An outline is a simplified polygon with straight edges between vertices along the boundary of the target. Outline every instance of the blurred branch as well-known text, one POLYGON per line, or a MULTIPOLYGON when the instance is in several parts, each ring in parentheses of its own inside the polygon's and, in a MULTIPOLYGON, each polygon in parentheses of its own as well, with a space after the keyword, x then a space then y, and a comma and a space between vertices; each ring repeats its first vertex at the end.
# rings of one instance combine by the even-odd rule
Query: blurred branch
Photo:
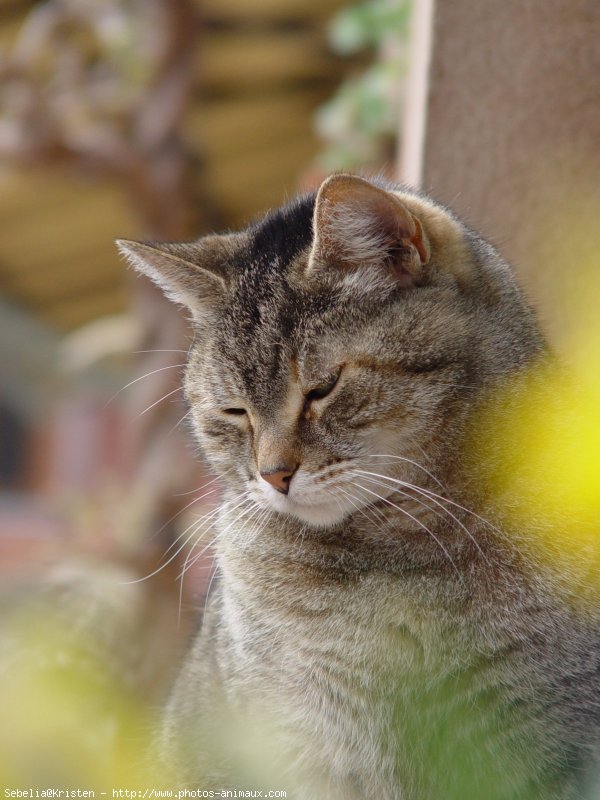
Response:
MULTIPOLYGON (((140 222, 141 235, 146 238, 171 239, 187 238, 201 226, 192 184, 200 160, 185 144, 181 132, 192 89, 194 60, 199 22, 191 0, 45 0, 31 10, 10 53, 0 58, 0 158, 22 167, 54 164, 91 170, 116 181, 127 191, 140 222)), ((126 474, 123 478, 123 505, 140 506, 137 518, 142 538, 173 513, 173 494, 189 488, 190 477, 197 471, 179 430, 172 431, 182 409, 159 399, 172 396, 181 379, 178 370, 161 368, 182 363, 188 330, 182 316, 148 281, 132 279, 134 311, 141 328, 140 351, 149 351, 136 356, 135 377, 154 372, 153 377, 136 383, 129 392, 127 412, 126 474)))
POLYGON ((180 136, 181 123, 190 96, 193 54, 198 22, 190 0, 136 0, 132 2, 76 2, 72 0, 47 0, 29 14, 11 54, 0 60, 0 79, 3 85, 0 112, 0 157, 25 165, 61 160, 115 175, 129 192, 148 235, 176 238, 189 228, 190 199, 185 177, 190 156, 180 136))

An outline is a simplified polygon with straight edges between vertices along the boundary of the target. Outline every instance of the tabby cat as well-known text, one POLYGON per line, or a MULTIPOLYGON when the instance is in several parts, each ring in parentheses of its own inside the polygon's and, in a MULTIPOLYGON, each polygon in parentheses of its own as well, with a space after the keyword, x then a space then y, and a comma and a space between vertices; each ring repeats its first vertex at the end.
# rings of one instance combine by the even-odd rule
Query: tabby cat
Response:
POLYGON ((191 312, 195 332, 184 382, 197 442, 226 489, 215 523, 217 572, 201 630, 186 659, 169 702, 160 739, 161 758, 179 786, 210 789, 283 790, 301 800, 517 800, 581 798, 592 787, 589 769, 599 740, 600 625, 595 592, 574 592, 567 566, 545 561, 491 501, 485 466, 472 451, 482 404, 535 365, 552 362, 534 317, 505 262, 491 246, 436 203, 412 190, 340 173, 325 179, 317 192, 299 198, 241 232, 207 236, 190 243, 151 244, 119 241, 121 253, 191 312))

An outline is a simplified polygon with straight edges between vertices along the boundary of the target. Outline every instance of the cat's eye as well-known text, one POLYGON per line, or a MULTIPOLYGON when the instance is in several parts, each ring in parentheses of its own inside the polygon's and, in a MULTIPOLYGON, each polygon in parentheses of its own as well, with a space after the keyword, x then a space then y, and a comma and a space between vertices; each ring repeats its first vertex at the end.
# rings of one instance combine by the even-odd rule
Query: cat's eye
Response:
POLYGON ((327 396, 332 392, 338 382, 341 371, 341 366, 337 371, 331 374, 326 381, 316 386, 305 394, 305 408, 307 408, 313 401, 325 398, 327 396))
POLYGON ((248 414, 247 413, 246 409, 237 407, 233 407, 231 408, 227 408, 223 409, 224 412, 231 415, 236 415, 240 416, 248 414))

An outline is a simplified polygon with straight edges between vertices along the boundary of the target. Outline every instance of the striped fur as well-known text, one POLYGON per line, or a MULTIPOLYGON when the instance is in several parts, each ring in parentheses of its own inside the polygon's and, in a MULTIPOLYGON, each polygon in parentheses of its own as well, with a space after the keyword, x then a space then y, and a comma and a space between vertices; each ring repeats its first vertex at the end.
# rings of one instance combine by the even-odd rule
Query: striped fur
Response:
MULTIPOLYGON (((289 797, 311 800, 569 799, 582 797, 585 768, 598 744, 598 671, 600 667, 600 629, 595 601, 572 603, 568 558, 554 573, 535 558, 523 532, 497 528, 478 485, 479 465, 466 459, 465 448, 480 401, 548 355, 533 315, 501 256, 445 209, 409 190, 337 175, 319 191, 272 213, 243 233, 210 238, 211 256, 202 242, 178 246, 183 278, 163 277, 194 313, 196 332, 185 380, 198 443, 227 488, 215 526, 218 573, 202 630, 186 660, 168 706, 160 745, 165 762, 175 768, 178 781, 193 786, 286 789, 289 797), (207 279, 198 280, 198 297, 190 302, 190 269, 217 273, 226 288, 218 297, 201 297, 207 279), (286 496, 269 485, 259 473, 291 462, 297 468, 286 496), (326 396, 308 399, 338 372, 340 377, 326 396), (210 314, 197 312, 208 302, 210 314)), ((136 254, 137 266, 154 275, 164 246, 156 245, 156 258, 136 254)))

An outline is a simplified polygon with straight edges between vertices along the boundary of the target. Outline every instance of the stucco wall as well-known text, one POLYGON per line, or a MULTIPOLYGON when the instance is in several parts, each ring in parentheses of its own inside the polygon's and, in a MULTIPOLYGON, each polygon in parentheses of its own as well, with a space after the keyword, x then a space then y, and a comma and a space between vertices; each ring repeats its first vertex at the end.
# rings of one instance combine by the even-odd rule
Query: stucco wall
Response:
MULTIPOLYGON (((422 187, 457 211, 496 244, 515 265, 521 280, 540 309, 545 327, 558 346, 584 313, 592 313, 591 303, 600 304, 600 223, 600 2, 591 0, 434 0, 431 15, 431 47, 429 63, 422 50, 423 40, 416 42, 415 52, 420 53, 417 71, 428 70, 427 87, 408 109, 409 117, 425 119, 420 167, 422 187)), ((416 159, 413 148, 400 176, 415 180, 416 159)), ((421 0, 421 12, 432 1, 421 0)), ((424 37, 422 22, 418 37, 424 37)))

